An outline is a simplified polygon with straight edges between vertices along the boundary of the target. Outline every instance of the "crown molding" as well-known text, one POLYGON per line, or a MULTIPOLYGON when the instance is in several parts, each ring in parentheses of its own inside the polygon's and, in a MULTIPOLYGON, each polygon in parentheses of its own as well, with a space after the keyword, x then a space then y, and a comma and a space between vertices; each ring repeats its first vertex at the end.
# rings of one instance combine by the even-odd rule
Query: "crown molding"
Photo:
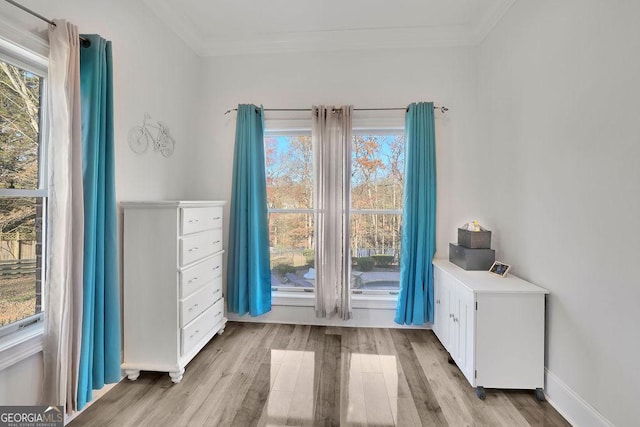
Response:
POLYGON ((475 45, 482 43, 488 35, 501 20, 515 3, 518 0, 503 0, 487 15, 485 19, 478 24, 475 29, 475 45))
POLYGON ((151 10, 160 20, 160 21, 170 29, 200 56, 204 56, 199 48, 202 43, 202 36, 197 33, 195 29, 195 24, 180 10, 176 10, 173 5, 166 0, 142 0, 145 6, 151 10))
POLYGON ((481 43, 517 0, 501 0, 493 9, 489 11, 474 25, 449 25, 422 27, 338 30, 260 34, 231 33, 214 38, 199 34, 195 24, 176 3, 168 0, 143 0, 144 4, 155 13, 157 17, 200 56, 220 56, 266 54, 388 49, 409 49, 433 47, 460 47, 473 46, 481 43))
POLYGON ((219 39, 201 43, 197 50, 202 56, 215 56, 288 53, 342 51, 385 49, 403 49, 444 46, 469 46, 475 44, 475 35, 466 31, 465 27, 431 27, 427 28, 403 28, 327 31, 301 32, 288 33, 268 34, 242 39, 219 39))
POLYGON ((48 40, 43 33, 28 30, 10 21, 8 16, 0 15, 0 39, 7 50, 10 48, 10 45, 19 46, 21 49, 20 55, 25 55, 26 62, 33 62, 46 65, 49 52, 49 45, 48 40), (28 51, 28 54, 24 51, 28 51))

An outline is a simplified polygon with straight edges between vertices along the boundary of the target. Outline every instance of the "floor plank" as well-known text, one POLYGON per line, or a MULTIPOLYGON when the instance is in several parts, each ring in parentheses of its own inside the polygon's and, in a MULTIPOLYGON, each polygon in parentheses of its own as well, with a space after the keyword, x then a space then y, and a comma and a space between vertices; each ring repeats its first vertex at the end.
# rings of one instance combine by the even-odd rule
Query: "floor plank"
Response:
POLYGON ((569 426, 565 419, 546 402, 537 402, 531 390, 488 390, 486 401, 479 400, 457 366, 447 362, 447 353, 430 330, 351 328, 229 322, 223 336, 216 336, 187 367, 181 384, 173 384, 166 373, 143 372, 137 381, 124 380, 69 424, 73 426, 326 426, 462 426, 569 426))

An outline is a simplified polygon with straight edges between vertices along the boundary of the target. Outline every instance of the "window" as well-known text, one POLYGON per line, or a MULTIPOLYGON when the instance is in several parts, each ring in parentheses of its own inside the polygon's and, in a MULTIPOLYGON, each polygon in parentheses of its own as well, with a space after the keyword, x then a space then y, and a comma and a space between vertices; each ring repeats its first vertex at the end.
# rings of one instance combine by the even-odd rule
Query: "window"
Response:
POLYGON ((44 149, 41 136, 43 96, 45 92, 45 71, 41 67, 32 67, 2 51, 0 55, 0 337, 36 324, 42 320, 43 263, 46 207, 46 192, 44 169, 44 149))
POLYGON ((310 133, 299 132, 292 134, 266 134, 265 139, 265 149, 267 192, 267 200, 269 216, 269 229, 272 291, 291 291, 314 292, 314 225, 313 202, 313 163, 311 139, 310 133))
MULTIPOLYGON (((401 245, 405 142, 403 130, 354 131, 352 146, 351 211, 351 234, 350 239, 352 262, 351 289, 354 294, 370 294, 397 295, 399 291, 399 265, 401 245)), ((272 132, 265 135, 265 152, 270 244, 272 291, 314 292, 315 282, 314 258, 315 254, 313 200, 313 153, 310 132, 272 132)))
POLYGON ((351 205, 351 234, 350 239, 352 262, 351 289, 354 294, 398 294, 400 277, 399 268, 401 241, 404 173, 405 140, 403 131, 375 132, 354 131, 352 152, 351 205))

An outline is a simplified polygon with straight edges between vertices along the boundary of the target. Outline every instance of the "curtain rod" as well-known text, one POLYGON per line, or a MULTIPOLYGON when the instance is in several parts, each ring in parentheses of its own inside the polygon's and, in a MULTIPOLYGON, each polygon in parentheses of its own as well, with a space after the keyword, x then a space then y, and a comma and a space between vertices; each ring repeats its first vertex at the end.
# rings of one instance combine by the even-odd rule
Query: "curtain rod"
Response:
MULTIPOLYGON (((54 27, 56 27, 55 22, 28 8, 20 4, 13 0, 4 0, 8 3, 35 17, 45 22, 54 27)), ((79 38, 81 42, 81 46, 86 48, 91 46, 91 41, 81 36, 79 38)))
MULTIPOLYGON (((407 111, 409 107, 396 107, 394 108, 354 108, 353 111, 385 111, 402 110, 407 111)), ((265 108, 264 111, 295 111, 306 112, 306 111, 310 112, 313 110, 309 108, 299 109, 293 109, 271 108, 265 108)), ((432 108, 440 110, 443 114, 444 113, 449 110, 446 106, 435 106, 432 108)), ((228 114, 233 111, 237 111, 237 107, 226 111, 224 114, 228 114)))

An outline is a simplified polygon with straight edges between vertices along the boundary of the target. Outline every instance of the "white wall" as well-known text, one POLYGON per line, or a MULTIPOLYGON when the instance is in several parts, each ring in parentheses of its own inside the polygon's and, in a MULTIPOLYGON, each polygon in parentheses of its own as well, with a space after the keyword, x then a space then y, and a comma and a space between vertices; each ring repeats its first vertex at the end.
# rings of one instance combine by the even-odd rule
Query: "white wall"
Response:
MULTIPOLYGON (((431 101, 451 108, 446 115, 436 112, 439 193, 438 202, 438 256, 448 257, 447 242, 456 240, 456 226, 476 217, 476 196, 473 184, 469 185, 482 170, 477 159, 482 153, 477 144, 476 121, 476 62, 473 48, 433 48, 424 50, 376 51, 240 56, 203 59, 199 136, 191 154, 193 167, 189 175, 188 196, 197 199, 230 199, 235 127, 235 113, 224 116, 224 112, 240 103, 254 103, 269 108, 309 108, 314 104, 351 104, 355 107, 402 107, 416 101, 431 101)), ((267 113, 267 118, 287 118, 287 113, 267 113)), ((404 111, 388 113, 403 123, 404 111)), ((364 116, 364 112, 354 112, 354 119, 364 116)))
MULTIPOLYGON (((136 1, 119 0, 115 1, 90 2, 81 0, 50 1, 46 0, 29 0, 22 3, 47 17, 64 19, 77 25, 81 33, 99 34, 112 42, 114 66, 114 113, 116 164, 116 196, 118 201, 181 198, 183 193, 183 167, 186 163, 187 147, 195 138, 194 117, 199 59, 184 43, 164 27, 147 8, 136 1), (149 152, 144 155, 136 155, 128 148, 127 133, 130 128, 141 123, 145 112, 149 112, 154 119, 164 121, 177 142, 173 157, 166 159, 161 154, 149 152)), ((42 358, 38 355, 0 372, 0 399, 11 395, 11 402, 34 403, 40 388, 39 375, 24 376, 24 366, 31 366, 42 358)), ((46 30, 46 25, 2 1, 0 5, 0 15, 12 22, 14 26, 36 33, 46 30)))
MULTIPOLYGON (((640 213, 640 124, 640 25, 640 2, 625 1, 569 0, 561 2, 547 1, 519 1, 479 48, 479 100, 481 144, 487 147, 490 161, 480 182, 491 189, 491 203, 486 206, 485 216, 494 233, 499 259, 512 264, 514 273, 551 290, 547 310, 547 365, 555 392, 549 389, 551 400, 563 401, 563 385, 574 391, 588 412, 590 406, 618 426, 637 425, 640 415, 637 387, 640 382, 640 333, 640 288, 637 270, 640 253, 636 230, 640 213)), ((580 425, 580 411, 569 404, 563 408, 580 425)))

